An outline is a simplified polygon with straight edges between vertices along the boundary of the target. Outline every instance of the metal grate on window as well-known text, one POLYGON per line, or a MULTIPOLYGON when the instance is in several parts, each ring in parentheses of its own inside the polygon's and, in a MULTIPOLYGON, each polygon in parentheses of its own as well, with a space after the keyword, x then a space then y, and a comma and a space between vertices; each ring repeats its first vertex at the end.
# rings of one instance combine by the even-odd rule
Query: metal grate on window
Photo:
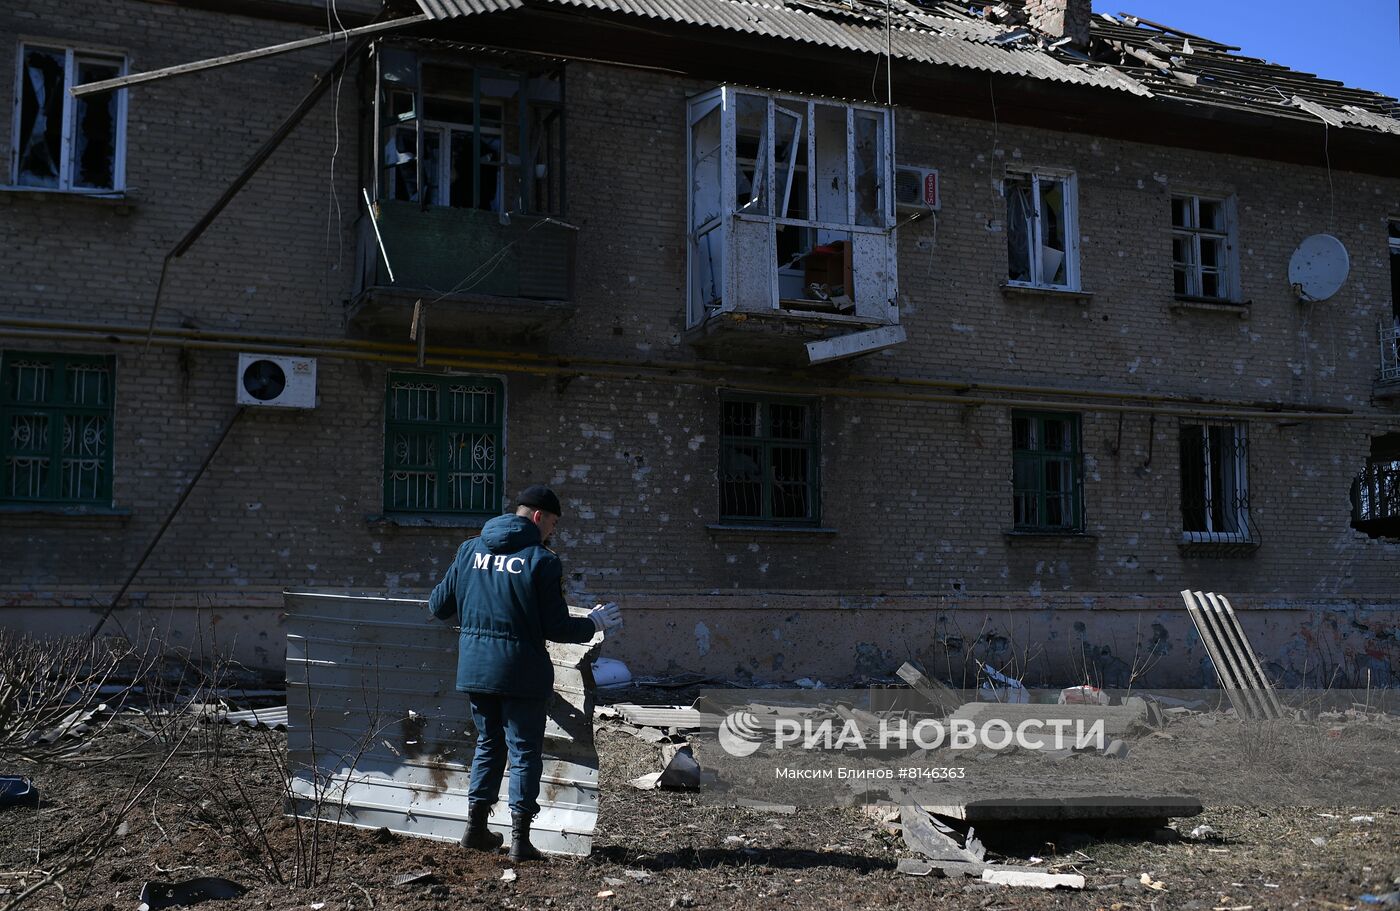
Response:
POLYGON ((500 456, 504 432, 504 386, 499 380, 489 378, 390 374, 386 398, 384 502, 386 512, 496 515, 502 506, 503 468, 500 456))
POLYGON ((720 515, 724 519, 789 523, 815 523, 818 519, 818 440, 816 411, 813 403, 787 400, 725 398, 721 405, 720 515))
POLYGON ((1246 424, 1237 422, 1202 422, 1182 422, 1180 429, 1181 504, 1183 528, 1182 543, 1215 548, 1225 555, 1240 549, 1251 550, 1259 544, 1258 530, 1251 517, 1248 472, 1249 451, 1246 424))
POLYGON ((110 358, 6 352, 0 355, 0 501, 12 503, 109 504, 112 496, 112 448, 113 364, 110 358))
POLYGON ((1016 530, 1033 531, 1071 532, 1082 529, 1082 454, 1080 450, 1079 416, 1071 414, 1013 413, 1013 526, 1016 530))

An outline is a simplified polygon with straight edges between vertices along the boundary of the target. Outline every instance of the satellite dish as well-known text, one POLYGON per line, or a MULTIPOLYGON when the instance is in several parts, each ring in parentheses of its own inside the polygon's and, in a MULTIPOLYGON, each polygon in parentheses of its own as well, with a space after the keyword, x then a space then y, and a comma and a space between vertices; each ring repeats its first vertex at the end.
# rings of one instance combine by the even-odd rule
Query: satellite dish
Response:
POLYGON ((1315 234, 1304 239, 1292 255, 1289 265, 1289 282, 1300 301, 1305 302, 1325 301, 1335 295, 1349 274, 1349 257, 1343 243, 1331 234, 1315 234))

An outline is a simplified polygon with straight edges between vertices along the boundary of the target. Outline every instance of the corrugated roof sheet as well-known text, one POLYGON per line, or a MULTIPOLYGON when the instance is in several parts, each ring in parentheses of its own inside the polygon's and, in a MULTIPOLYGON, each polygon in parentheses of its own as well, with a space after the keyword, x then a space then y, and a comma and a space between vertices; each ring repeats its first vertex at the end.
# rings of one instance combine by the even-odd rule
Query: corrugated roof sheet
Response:
MULTIPOLYGON (((425 601, 291 592, 285 595, 287 614, 288 755, 295 771, 290 784, 300 816, 368 828, 385 828, 405 834, 454 841, 462 836, 467 821, 469 773, 476 741, 467 696, 456 691, 457 632, 452 625, 429 619, 425 601)), ((555 695, 548 708, 539 816, 533 822, 533 844, 548 852, 588 855, 598 809, 598 761, 593 739, 591 661, 602 639, 599 635, 588 645, 549 645, 555 672, 555 695)), ((495 832, 509 833, 508 777, 488 823, 495 832)))
POLYGON ((822 0, 416 0, 423 11, 439 20, 526 8, 562 8, 618 14, 878 55, 890 52, 898 59, 1126 92, 1141 97, 1165 97, 1193 104, 1224 106, 1286 118, 1323 120, 1354 128, 1400 135, 1400 104, 1390 98, 1235 53, 1236 48, 1131 17, 1094 16, 1088 57, 1027 30, 1020 0, 822 0))
POLYGON ((1115 89, 1147 96, 1147 90, 1109 68, 1082 65, 1024 47, 991 43, 1000 30, 994 28, 978 29, 972 20, 943 19, 902 1, 891 7, 898 12, 887 35, 884 16, 813 0, 561 0, 417 0, 422 11, 435 18, 445 19, 531 7, 557 7, 615 13, 879 55, 889 49, 899 59, 1115 89))

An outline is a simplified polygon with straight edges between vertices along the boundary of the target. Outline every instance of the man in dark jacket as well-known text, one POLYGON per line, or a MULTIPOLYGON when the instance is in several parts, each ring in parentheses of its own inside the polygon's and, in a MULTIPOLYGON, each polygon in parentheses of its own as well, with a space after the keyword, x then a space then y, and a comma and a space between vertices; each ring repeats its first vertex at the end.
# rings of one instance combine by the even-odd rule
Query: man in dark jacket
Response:
POLYGON ((598 632, 609 632, 621 626, 620 611, 615 604, 596 606, 586 618, 570 618, 565 600, 560 559, 545 546, 562 512, 558 497, 547 487, 535 485, 520 493, 516 512, 487 521, 480 536, 464 541, 448 571, 429 596, 429 610, 437 619, 457 619, 460 625, 457 690, 468 694, 478 736, 470 780, 468 828, 462 839, 463 846, 494 851, 502 845, 502 837, 488 831, 487 822, 509 757, 510 771, 509 802, 512 818, 511 860, 539 859, 540 855, 530 841, 530 825, 538 810, 546 711, 553 690, 553 668, 545 642, 586 643, 598 632))

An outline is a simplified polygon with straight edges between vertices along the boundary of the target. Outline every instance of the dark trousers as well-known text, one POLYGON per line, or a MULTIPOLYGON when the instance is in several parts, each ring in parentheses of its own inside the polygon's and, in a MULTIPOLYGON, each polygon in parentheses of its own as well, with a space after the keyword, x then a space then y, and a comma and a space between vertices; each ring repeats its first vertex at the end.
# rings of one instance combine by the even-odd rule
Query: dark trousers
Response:
POLYGON ((511 770, 509 789, 509 804, 512 814, 537 815, 540 809, 537 802, 543 765, 543 747, 547 699, 517 698, 493 694, 469 693, 472 716, 478 735, 470 778, 469 802, 495 803, 508 759, 511 770))

